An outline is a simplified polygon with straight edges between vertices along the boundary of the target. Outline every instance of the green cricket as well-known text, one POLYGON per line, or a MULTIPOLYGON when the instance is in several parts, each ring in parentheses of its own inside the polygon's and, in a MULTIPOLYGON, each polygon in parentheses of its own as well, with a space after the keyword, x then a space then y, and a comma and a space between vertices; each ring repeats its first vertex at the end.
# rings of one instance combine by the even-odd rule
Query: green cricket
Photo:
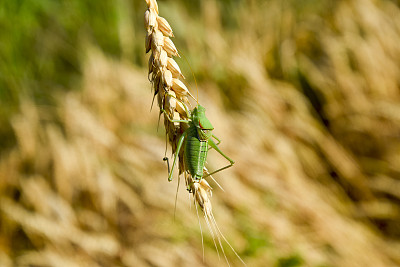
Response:
MULTIPOLYGON (((189 115, 190 120, 173 120, 169 118, 165 111, 163 111, 168 120, 172 122, 181 122, 189 124, 189 128, 187 128, 178 141, 177 149, 174 158, 173 164, 167 180, 172 181, 173 171, 179 156, 179 152, 184 144, 184 162, 195 182, 198 182, 204 178, 231 167, 235 162, 221 151, 218 145, 221 142, 219 138, 215 136, 212 132, 214 128, 213 126, 206 116, 204 107, 198 104, 189 115), (214 148, 218 152, 230 162, 230 164, 205 175, 203 171, 207 157, 208 151, 210 148, 214 148), (212 138, 218 141, 216 144, 212 138)), ((166 157, 164 160, 168 160, 166 157)))

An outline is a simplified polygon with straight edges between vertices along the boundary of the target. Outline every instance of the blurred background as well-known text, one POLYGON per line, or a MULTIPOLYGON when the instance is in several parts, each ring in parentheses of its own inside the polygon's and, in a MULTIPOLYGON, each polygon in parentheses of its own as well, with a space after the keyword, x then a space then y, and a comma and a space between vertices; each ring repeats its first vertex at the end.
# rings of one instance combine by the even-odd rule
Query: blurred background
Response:
MULTIPOLYGON (((215 127, 214 133, 223 140, 219 147, 237 163, 215 176, 223 191, 213 181, 213 212, 222 232, 248 266, 400 266, 400 9, 398 0, 284 0, 174 0, 159 0, 160 15, 166 18, 174 30, 174 43, 184 57, 177 59, 192 94, 197 95, 192 73, 197 79, 200 103, 207 108, 207 116, 215 127)), ((218 254, 200 213, 201 229, 193 202, 181 181, 175 212, 174 207, 178 178, 168 184, 166 163, 162 161, 165 151, 165 132, 162 124, 158 127, 158 107, 150 108, 153 94, 147 76, 148 55, 145 55, 143 16, 147 6, 144 0, 71 0, 67 1, 39 0, 13 1, 0 1, 0 266, 226 266, 223 256, 218 254), (202 245, 201 228, 204 236, 204 260, 202 245)), ((226 165, 226 160, 212 150, 208 157, 209 170, 226 165)), ((224 249, 232 266, 242 265, 225 242, 224 249)))

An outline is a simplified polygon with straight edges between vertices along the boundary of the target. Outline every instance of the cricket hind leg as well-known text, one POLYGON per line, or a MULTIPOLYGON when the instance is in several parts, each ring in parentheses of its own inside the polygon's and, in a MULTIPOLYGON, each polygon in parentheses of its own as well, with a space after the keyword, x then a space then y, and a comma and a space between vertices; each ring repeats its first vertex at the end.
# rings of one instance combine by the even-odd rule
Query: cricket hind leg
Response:
POLYGON ((167 161, 168 171, 168 177, 170 173, 170 169, 169 160, 167 156, 166 157, 168 145, 168 136, 166 133, 165 138, 165 151, 163 161, 167 161))
POLYGON ((178 157, 179 157, 179 153, 180 151, 185 138, 186 138, 187 134, 187 132, 185 131, 180 138, 178 142, 177 148, 175 152, 174 160, 172 165, 171 172, 170 172, 168 177, 168 181, 172 181, 172 179, 173 171, 176 165, 178 157))
POLYGON ((164 161, 168 162, 167 163, 168 173, 168 177, 170 174, 170 168, 169 161, 168 157, 164 157, 163 160, 164 161))
POLYGON ((225 191, 223 187, 216 181, 212 175, 209 175, 209 173, 208 169, 204 166, 203 173, 204 171, 204 175, 203 178, 206 177, 210 177, 219 188, 223 191, 225 191))
MULTIPOLYGON (((208 142, 209 146, 213 148, 220 154, 230 162, 230 164, 223 167, 205 175, 205 176, 202 177, 205 178, 221 171, 231 167, 233 166, 235 162, 230 158, 222 152, 215 142, 211 139, 209 139, 208 142)), ((217 140, 219 140, 218 138, 217 140)))

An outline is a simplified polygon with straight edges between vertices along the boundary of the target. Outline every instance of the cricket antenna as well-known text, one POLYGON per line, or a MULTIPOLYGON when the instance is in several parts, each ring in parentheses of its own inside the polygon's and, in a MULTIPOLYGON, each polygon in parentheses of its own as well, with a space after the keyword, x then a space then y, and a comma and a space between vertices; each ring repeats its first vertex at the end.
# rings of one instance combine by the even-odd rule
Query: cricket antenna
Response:
POLYGON ((196 99, 195 99, 197 103, 197 107, 199 104, 198 97, 199 99, 198 90, 198 86, 196 78, 194 74, 194 72, 192 68, 184 54, 179 51, 180 52, 178 53, 182 55, 184 59, 187 64, 188 65, 193 77, 196 87, 197 94, 196 95, 196 99))

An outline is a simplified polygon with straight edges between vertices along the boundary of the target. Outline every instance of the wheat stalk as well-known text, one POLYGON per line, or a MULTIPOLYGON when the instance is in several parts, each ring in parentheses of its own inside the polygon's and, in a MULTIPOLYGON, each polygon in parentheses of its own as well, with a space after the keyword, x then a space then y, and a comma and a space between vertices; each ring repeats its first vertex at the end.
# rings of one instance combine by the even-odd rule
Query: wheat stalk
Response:
MULTIPOLYGON (((158 6, 156 0, 146 0, 148 8, 145 13, 145 27, 147 31, 145 44, 146 48, 146 53, 151 52, 149 60, 149 71, 148 76, 154 91, 154 97, 157 97, 158 103, 160 110, 160 115, 163 114, 166 133, 174 155, 178 152, 176 152, 178 141, 187 128, 187 123, 183 123, 171 122, 167 117, 176 120, 188 120, 188 107, 189 103, 188 96, 191 96, 190 92, 181 80, 183 76, 177 63, 173 60, 172 56, 179 56, 178 52, 170 37, 173 37, 172 29, 166 20, 158 15, 158 6)), ((212 236, 216 248, 219 255, 218 247, 220 248, 227 263, 230 265, 222 245, 222 240, 226 242, 241 262, 246 265, 222 233, 219 228, 213 215, 211 202, 212 188, 204 178, 199 181, 193 179, 189 171, 185 169, 184 160, 184 147, 179 152, 179 174, 184 173, 185 181, 189 191, 193 193, 195 202, 200 206, 204 214, 204 218, 212 236)), ((204 167, 204 173, 209 174, 207 169, 204 167)), ((204 246, 203 248, 203 258, 204 256, 204 246)))
MULTIPOLYGON (((148 76, 154 91, 154 97, 157 97, 160 115, 163 114, 166 133, 174 155, 177 153, 177 147, 178 141, 187 128, 187 123, 171 122, 168 118, 175 120, 189 120, 188 107, 189 103, 188 96, 191 96, 190 92, 180 79, 184 78, 177 63, 174 61, 173 56, 180 56, 170 37, 173 37, 172 28, 165 19, 159 16, 158 7, 156 0, 146 0, 148 8, 145 13, 145 27, 147 31, 145 42, 146 53, 151 52, 149 59, 149 69, 148 76)), ((211 187, 205 179, 198 181, 194 180, 189 171, 185 169, 184 160, 184 148, 181 148, 179 155, 179 175, 184 173, 185 181, 188 189, 194 196, 194 200, 201 208, 204 214, 204 218, 210 231, 216 249, 219 255, 218 247, 220 248, 227 263, 230 265, 222 245, 222 240, 226 242, 241 262, 246 265, 219 229, 213 214, 211 201, 212 191, 211 187)), ((204 173, 209 174, 207 169, 204 167, 204 173)), ((203 258, 204 256, 204 246, 203 248, 203 258)))
MULTIPOLYGON (((154 98, 157 97, 158 105, 160 109, 160 117, 163 113, 167 138, 172 148, 172 154, 176 154, 178 141, 181 136, 188 127, 186 123, 171 122, 167 117, 173 120, 188 120, 189 101, 188 96, 194 98, 190 93, 188 89, 182 81, 184 77, 180 70, 179 66, 173 58, 180 55, 171 39, 173 32, 171 27, 165 18, 159 16, 158 6, 156 0, 146 0, 148 8, 145 13, 145 27, 147 31, 145 42, 146 53, 151 52, 148 65, 148 76, 154 92, 154 98)), ((202 182, 195 182, 192 178, 189 172, 185 169, 183 157, 184 154, 183 147, 179 153, 179 175, 184 173, 186 183, 188 190, 194 194, 194 198, 204 212, 206 216, 211 215, 212 209, 210 198, 211 196, 211 188, 207 182, 202 178, 202 182)))

